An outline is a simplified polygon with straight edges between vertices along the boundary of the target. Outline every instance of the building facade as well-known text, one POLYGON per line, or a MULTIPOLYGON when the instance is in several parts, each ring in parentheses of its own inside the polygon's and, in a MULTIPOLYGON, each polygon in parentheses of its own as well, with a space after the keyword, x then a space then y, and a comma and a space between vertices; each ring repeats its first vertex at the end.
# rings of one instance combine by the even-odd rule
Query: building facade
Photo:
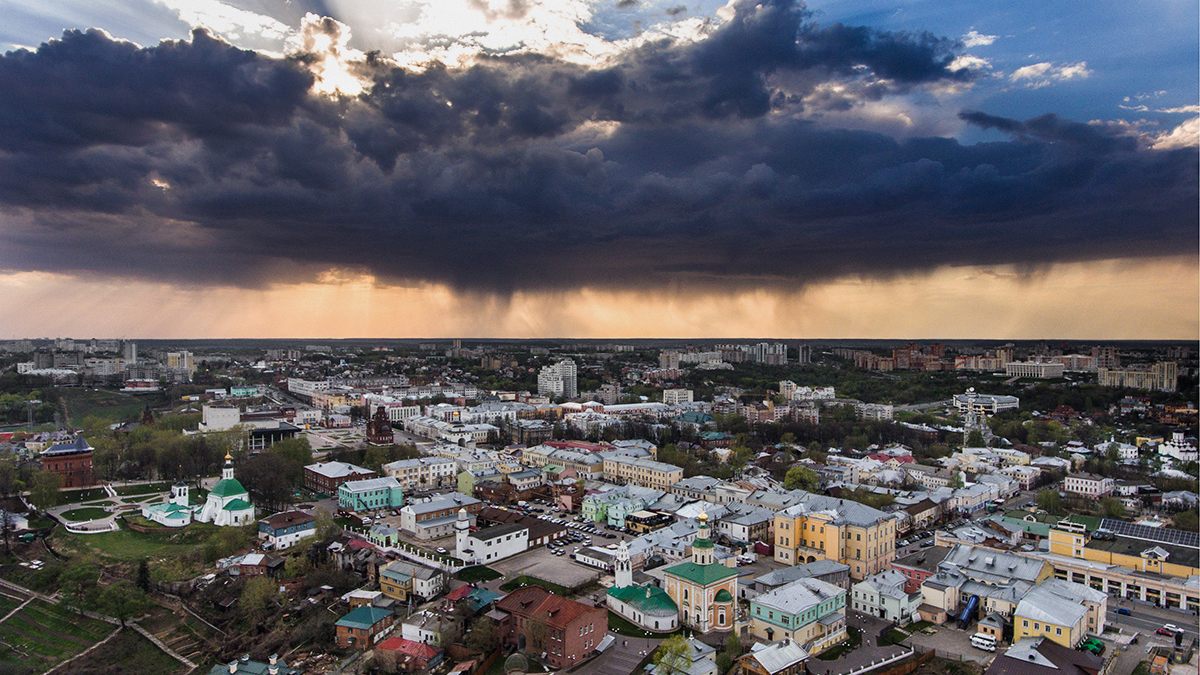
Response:
POLYGON ((602 607, 595 607, 557 596, 538 586, 529 586, 515 590, 497 602, 497 632, 503 644, 541 656, 542 660, 553 669, 565 669, 582 662, 594 651, 599 643, 608 634, 608 611, 602 607))
POLYGON ((43 470, 59 476, 63 488, 87 487, 96 484, 93 469, 93 449, 80 433, 73 441, 52 445, 40 453, 43 470))
POLYGON ((702 511, 698 518, 699 529, 691 544, 692 556, 690 560, 673 565, 665 569, 664 578, 667 594, 679 609, 681 623, 702 633, 732 630, 735 619, 736 599, 738 595, 738 571, 716 562, 713 544, 709 536, 708 515, 702 511))
POLYGON ((355 512, 372 511, 382 509, 396 509, 403 506, 403 493, 400 483, 393 477, 385 477, 343 482, 338 489, 338 502, 339 508, 355 512))

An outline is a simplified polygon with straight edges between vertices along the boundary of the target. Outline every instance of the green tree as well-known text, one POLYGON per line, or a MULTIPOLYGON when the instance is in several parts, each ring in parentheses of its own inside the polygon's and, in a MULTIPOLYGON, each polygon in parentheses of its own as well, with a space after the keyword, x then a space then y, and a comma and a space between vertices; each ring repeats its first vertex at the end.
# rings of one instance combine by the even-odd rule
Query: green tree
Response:
POLYGON ((103 590, 97 599, 96 608, 100 611, 119 620, 123 627, 127 619, 141 614, 147 610, 151 604, 143 591, 125 581, 118 581, 103 590))
POLYGON ((947 487, 954 489, 958 489, 964 487, 964 482, 962 472, 956 469, 952 469, 952 475, 948 482, 947 487))
POLYGON ((1049 514, 1060 515, 1063 513, 1062 500, 1059 492, 1055 489, 1044 489, 1039 492, 1036 499, 1038 506, 1049 514))
POLYGON ((91 563, 80 562, 71 564, 63 570, 58 580, 59 589, 62 594, 64 602, 73 607, 83 607, 90 604, 90 598, 96 587, 99 576, 99 569, 91 563))
POLYGON ((1177 529, 1194 532, 1200 529, 1200 517, 1195 509, 1187 509, 1178 513, 1172 518, 1174 526, 1177 529))
POLYGON ((325 541, 338 534, 341 529, 335 520, 333 514, 328 508, 322 507, 318 507, 315 511, 315 524, 316 538, 321 541, 325 541))
POLYGON ((278 595, 278 588, 274 580, 259 576, 251 579, 247 582, 241 593, 239 600, 240 612, 253 624, 257 624, 262 621, 275 606, 278 595))
POLYGON ((732 633, 727 637, 725 651, 730 654, 733 659, 735 659, 741 656, 743 652, 743 647, 736 633, 732 633))
POLYGON ((57 504, 58 494, 61 484, 61 478, 56 473, 39 470, 32 475, 30 483, 30 503, 41 512, 57 504))
POLYGON ((693 650, 686 637, 681 634, 676 634, 660 644, 652 659, 655 666, 661 669, 664 675, 681 674, 686 674, 693 664, 693 650))
POLYGON ((975 429, 968 433, 966 440, 966 447, 984 447, 987 445, 981 430, 975 429))
POLYGON ((785 488, 789 490, 799 489, 814 493, 818 488, 819 484, 819 477, 817 473, 811 469, 805 466, 794 466, 787 471, 783 484, 785 488))
POLYGON ((498 644, 495 621, 490 618, 485 616, 476 622, 467 635, 467 639, 466 643, 469 648, 477 650, 485 654, 489 654, 495 649, 498 644))
POLYGON ((287 471, 288 479, 293 483, 300 483, 303 479, 303 467, 312 463, 312 452, 310 444, 307 438, 291 438, 277 442, 270 447, 271 452, 287 460, 287 471))
POLYGON ((1116 519, 1123 518, 1126 513, 1124 506, 1119 500, 1111 497, 1105 497, 1100 500, 1100 505, 1101 511, 1105 517, 1116 519))
POLYGON ((147 559, 144 559, 139 562, 137 573, 137 587, 142 591, 148 593, 151 589, 151 578, 147 559))

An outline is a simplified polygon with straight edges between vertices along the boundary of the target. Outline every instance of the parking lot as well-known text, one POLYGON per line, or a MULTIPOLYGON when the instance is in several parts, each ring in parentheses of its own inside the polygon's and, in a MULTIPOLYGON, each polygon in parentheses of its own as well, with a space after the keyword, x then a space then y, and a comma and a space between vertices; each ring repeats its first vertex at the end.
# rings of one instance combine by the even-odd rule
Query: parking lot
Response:
POLYGON ((555 556, 551 550, 543 546, 488 565, 510 578, 522 575, 533 576, 569 588, 573 588, 597 579, 602 575, 600 571, 575 562, 567 556, 573 546, 567 549, 568 554, 563 556, 555 556))

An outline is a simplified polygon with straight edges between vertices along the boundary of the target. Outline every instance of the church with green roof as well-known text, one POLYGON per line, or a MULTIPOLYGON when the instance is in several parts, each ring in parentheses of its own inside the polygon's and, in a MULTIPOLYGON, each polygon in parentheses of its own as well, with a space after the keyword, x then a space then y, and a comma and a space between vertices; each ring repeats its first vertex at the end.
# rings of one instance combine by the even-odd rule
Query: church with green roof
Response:
POLYGON ((733 630, 736 599, 738 592, 738 570, 716 562, 713 543, 709 536, 708 515, 702 512, 698 517, 699 527, 696 537, 692 542, 692 560, 677 563, 665 569, 664 576, 667 594, 679 609, 681 623, 702 633, 733 630))
POLYGON ((638 585, 633 583, 631 559, 625 542, 621 542, 618 547, 615 563, 615 583, 606 593, 606 603, 609 609, 644 629, 653 632, 671 632, 679 627, 679 610, 675 603, 663 589, 652 585, 638 585))
POLYGON ((208 494, 206 502, 196 519, 200 522, 212 523, 218 526, 240 526, 249 524, 255 521, 255 509, 250 501, 248 493, 239 481, 235 478, 231 455, 227 454, 225 464, 222 470, 222 477, 208 494))

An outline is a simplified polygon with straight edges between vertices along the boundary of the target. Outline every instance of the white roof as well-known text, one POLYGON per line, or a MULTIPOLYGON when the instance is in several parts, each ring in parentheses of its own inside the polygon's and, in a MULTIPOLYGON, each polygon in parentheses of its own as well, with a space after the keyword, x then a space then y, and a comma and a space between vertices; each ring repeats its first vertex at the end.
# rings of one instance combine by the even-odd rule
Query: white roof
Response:
POLYGON ((809 654, 805 649, 795 642, 789 639, 771 643, 756 643, 751 647, 750 654, 768 673, 775 673, 783 670, 788 667, 801 662, 808 658, 809 654))
POLYGON ((353 475, 369 474, 375 473, 367 469, 347 463, 334 461, 335 462, 320 462, 304 467, 307 469, 328 478, 338 478, 353 475))
POLYGON ((814 607, 837 595, 846 593, 842 588, 815 578, 805 578, 790 583, 767 593, 758 596, 751 602, 791 615, 796 615, 814 607))
POLYGON ((390 477, 379 477, 355 481, 350 481, 343 483, 341 487, 351 492, 377 490, 388 488, 397 489, 401 487, 400 483, 396 478, 390 477))

